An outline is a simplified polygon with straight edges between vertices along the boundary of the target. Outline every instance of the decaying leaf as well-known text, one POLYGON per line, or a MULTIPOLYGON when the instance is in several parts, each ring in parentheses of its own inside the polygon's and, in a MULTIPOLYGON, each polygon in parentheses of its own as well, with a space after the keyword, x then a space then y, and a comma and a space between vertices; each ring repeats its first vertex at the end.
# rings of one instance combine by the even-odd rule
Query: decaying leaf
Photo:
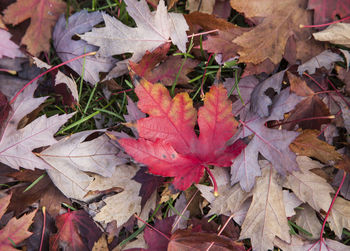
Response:
POLYGON ((333 230, 336 236, 341 239, 341 237, 343 232, 343 228, 350 229, 350 202, 340 197, 337 197, 333 206, 330 213, 328 220, 331 230, 333 230))
POLYGON ((43 169, 47 169, 50 167, 32 152, 33 149, 53 144, 57 142, 52 135, 74 114, 56 115, 48 118, 44 115, 36 119, 21 129, 17 130, 17 127, 21 119, 26 115, 36 109, 39 105, 45 101, 47 97, 33 98, 33 94, 37 86, 38 85, 34 83, 27 87, 17 98, 11 107, 12 109, 0 133, 0 161, 9 166, 16 169, 22 167, 33 170, 34 168, 43 169))
MULTIPOLYGON (((127 10, 130 16, 135 20, 137 27, 135 28, 128 27, 118 20, 104 13, 102 14, 106 25, 106 28, 93 28, 91 32, 88 32, 80 37, 85 40, 90 44, 95 45, 100 47, 97 55, 105 57, 109 56, 118 55, 129 52, 133 54, 130 60, 137 62, 140 60, 147 50, 152 51, 162 44, 169 42, 169 36, 174 44, 178 46, 179 50, 185 53, 187 38, 186 32, 188 26, 182 14, 172 13, 168 13, 163 0, 160 1, 156 13, 151 13, 145 0, 139 2, 134 0, 124 0, 127 6, 127 10)), ((119 62, 109 75, 113 77, 119 76, 126 73, 128 60, 124 60, 119 62)))
POLYGON ((297 225, 301 227, 313 235, 311 236, 307 235, 300 231, 300 235, 308 239, 312 239, 314 240, 319 239, 319 238, 321 231, 322 226, 318 218, 314 209, 308 205, 304 203, 301 207, 304 209, 298 209, 297 211, 297 215, 295 219, 297 225))
POLYGON ((273 241, 276 236, 289 243, 290 241, 289 228, 284 208, 282 188, 278 183, 278 177, 276 172, 268 161, 261 161, 261 163, 264 167, 262 170, 262 177, 257 178, 256 184, 253 190, 253 200, 246 217, 242 225, 242 230, 239 239, 250 238, 254 249, 264 251, 269 249, 273 249, 273 241))
POLYGON ((3 20, 7 23, 11 24, 16 25, 20 23, 29 18, 31 19, 30 24, 24 36, 21 41, 21 43, 27 45, 27 50, 35 56, 38 56, 42 51, 49 52, 50 45, 50 41, 52 29, 60 15, 65 12, 66 8, 66 4, 60 0, 18 0, 17 2, 10 5, 4 12, 4 16, 3 20))
POLYGON ((186 5, 186 9, 190 11, 190 13, 196 11, 211 14, 213 13, 214 6, 215 4, 215 0, 199 1, 201 0, 188 0, 186 5))
POLYGON ((283 201, 285 206, 286 214, 287 217, 291 217, 296 214, 295 210, 294 209, 303 203, 296 197, 294 193, 290 192, 287 190, 283 190, 283 201))

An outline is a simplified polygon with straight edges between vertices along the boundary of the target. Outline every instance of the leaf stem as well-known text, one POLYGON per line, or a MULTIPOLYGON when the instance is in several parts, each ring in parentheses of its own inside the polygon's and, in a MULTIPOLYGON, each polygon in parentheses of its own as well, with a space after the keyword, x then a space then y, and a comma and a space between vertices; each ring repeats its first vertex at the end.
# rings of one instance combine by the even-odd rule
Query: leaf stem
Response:
POLYGON ((350 16, 343 18, 335 21, 323 24, 313 25, 305 25, 301 24, 300 23, 299 28, 312 28, 323 27, 333 24, 337 23, 350 19, 350 16))

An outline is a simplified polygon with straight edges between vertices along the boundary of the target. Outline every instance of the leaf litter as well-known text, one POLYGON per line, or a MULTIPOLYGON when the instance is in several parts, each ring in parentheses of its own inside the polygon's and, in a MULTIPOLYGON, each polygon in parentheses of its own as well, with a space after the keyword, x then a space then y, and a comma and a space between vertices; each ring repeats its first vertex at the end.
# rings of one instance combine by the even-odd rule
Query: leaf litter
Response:
POLYGON ((22 32, 21 48, 12 28, 1 23, 1 32, 7 42, 0 44, 1 86, 1 118, 0 162, 16 170, 3 178, 0 213, 3 221, 1 247, 14 251, 17 245, 38 245, 56 250, 63 248, 91 250, 119 250, 123 248, 142 248, 146 250, 186 250, 190 249, 237 250, 268 250, 276 247, 286 250, 347 250, 350 219, 347 189, 349 181, 343 170, 348 171, 349 100, 346 96, 349 38, 345 36, 348 23, 344 22, 350 11, 342 1, 297 0, 277 3, 273 1, 213 1, 202 4, 197 1, 185 1, 191 13, 185 16, 179 12, 182 1, 170 1, 167 10, 164 1, 124 0, 123 5, 115 4, 116 12, 104 9, 99 11, 76 10, 74 14, 61 15, 65 9, 63 1, 40 0, 25 2, 18 0, 3 11, 5 23, 16 25, 30 17, 30 27, 22 32), (45 87, 65 83, 75 102, 47 115, 47 106, 61 106, 55 96, 46 97, 45 87), (24 58, 30 58, 40 67, 48 68, 52 78, 36 81, 19 92, 31 67, 22 65, 24 58), (87 120, 100 113, 113 114, 118 122, 115 126, 103 129, 78 129, 87 120), (94 98, 102 80, 112 79, 121 87, 122 99, 110 96, 94 98), (228 23, 221 2, 234 8, 237 20, 228 23), (57 61, 50 62, 52 52, 67 64, 58 71, 49 65, 58 65, 57 61), (8 92, 6 75, 18 71, 11 80, 21 84, 8 92), (50 220, 42 241, 38 239, 45 219, 50 220), (15 9, 23 10, 28 4, 35 6, 36 11, 19 13, 15 9), (325 29, 310 25, 337 21, 325 29), (101 110, 93 105, 102 99, 108 103, 101 110), (85 82, 90 84, 92 93, 85 96, 85 82), (188 38, 193 33, 203 34, 194 37, 188 45, 188 38), (75 58, 85 53, 90 53, 85 58, 75 58), (20 221, 23 226, 14 234, 20 221), (49 42, 53 28, 51 52, 49 42), (71 124, 58 131, 67 121, 71 124), (124 74, 130 72, 131 82, 124 74), (227 216, 221 222, 217 216, 227 216), (75 127, 71 134, 64 132, 75 127), (81 113, 81 120, 73 120, 81 113), (146 220, 155 226, 146 226, 146 220), (323 220, 329 224, 324 228, 323 220))

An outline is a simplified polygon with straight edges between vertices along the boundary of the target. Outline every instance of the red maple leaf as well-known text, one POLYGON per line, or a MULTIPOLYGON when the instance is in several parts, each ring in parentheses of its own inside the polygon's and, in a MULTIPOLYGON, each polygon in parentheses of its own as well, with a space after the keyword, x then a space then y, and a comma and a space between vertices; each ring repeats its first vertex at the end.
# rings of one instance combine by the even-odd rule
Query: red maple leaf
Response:
MULTIPOLYGON (((213 86, 204 98, 204 106, 198 110, 198 123, 200 130, 199 138, 193 129, 196 123, 197 113, 193 106, 192 100, 187 93, 179 93, 172 99, 168 91, 162 84, 153 84, 144 79, 136 78, 135 91, 139 99, 138 107, 150 116, 138 120, 136 124, 140 139, 120 139, 119 143, 124 147, 125 151, 137 161, 147 165, 150 173, 168 177, 174 177, 173 183, 176 189, 185 190, 193 183, 198 183, 203 174, 205 168, 212 177, 208 165, 230 166, 233 160, 245 147, 244 141, 236 141, 233 145, 227 146, 227 142, 236 132, 238 124, 232 113, 232 104, 227 98, 227 92, 223 85, 213 86)), ((214 187, 216 186, 215 178, 213 179, 214 187)))

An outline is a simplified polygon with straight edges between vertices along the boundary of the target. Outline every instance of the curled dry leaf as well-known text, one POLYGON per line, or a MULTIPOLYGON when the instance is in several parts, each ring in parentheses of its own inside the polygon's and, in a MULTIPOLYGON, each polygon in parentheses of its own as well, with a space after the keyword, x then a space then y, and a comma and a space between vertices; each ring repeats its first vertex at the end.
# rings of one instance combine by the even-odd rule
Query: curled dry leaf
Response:
POLYGON ((350 47, 350 24, 348 23, 337 23, 331 25, 324 30, 319 32, 313 33, 313 35, 316 40, 323 41, 327 41, 334 44, 338 44, 350 47))

